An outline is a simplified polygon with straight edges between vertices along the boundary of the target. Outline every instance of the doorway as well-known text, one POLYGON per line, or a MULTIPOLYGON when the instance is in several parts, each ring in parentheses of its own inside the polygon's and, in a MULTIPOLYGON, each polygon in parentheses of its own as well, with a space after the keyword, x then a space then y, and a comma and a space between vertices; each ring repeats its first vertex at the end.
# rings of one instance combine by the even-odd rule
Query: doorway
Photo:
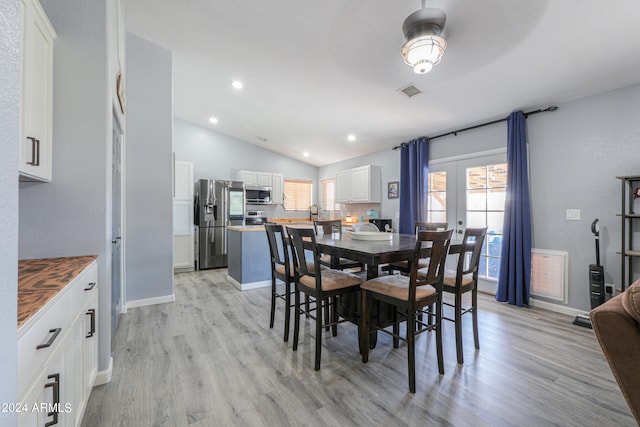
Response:
POLYGON ((495 294, 500 267, 507 171, 506 152, 502 152, 487 154, 480 153, 462 158, 446 159, 432 162, 429 166, 428 199, 428 209, 427 220, 431 222, 447 222, 450 228, 454 228, 457 237, 461 239, 466 227, 487 227, 487 234, 481 256, 479 270, 479 290, 495 294))
POLYGON ((112 143, 112 219, 111 242, 112 246, 111 257, 111 333, 113 338, 118 328, 120 314, 122 313, 122 268, 123 264, 122 241, 122 154, 124 140, 124 136, 116 116, 114 113, 112 143))

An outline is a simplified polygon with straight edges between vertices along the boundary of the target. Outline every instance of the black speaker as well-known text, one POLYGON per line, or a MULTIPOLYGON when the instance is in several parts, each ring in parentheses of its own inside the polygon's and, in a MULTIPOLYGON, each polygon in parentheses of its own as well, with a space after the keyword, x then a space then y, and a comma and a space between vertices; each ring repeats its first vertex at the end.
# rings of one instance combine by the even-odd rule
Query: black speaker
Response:
POLYGON ((591 304, 591 310, 597 307, 605 302, 605 290, 604 273, 602 265, 591 264, 589 267, 590 298, 591 304))

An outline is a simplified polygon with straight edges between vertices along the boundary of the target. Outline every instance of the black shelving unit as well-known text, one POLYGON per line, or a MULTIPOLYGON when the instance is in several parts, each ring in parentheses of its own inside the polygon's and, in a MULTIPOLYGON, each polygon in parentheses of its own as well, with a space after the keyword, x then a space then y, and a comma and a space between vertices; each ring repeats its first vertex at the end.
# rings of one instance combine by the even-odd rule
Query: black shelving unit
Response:
POLYGON ((621 291, 624 291, 633 281, 633 263, 634 259, 640 257, 640 251, 634 245, 633 237, 634 233, 634 221, 640 220, 640 201, 635 203, 639 206, 638 211, 634 211, 634 187, 640 186, 640 175, 634 176, 618 176, 616 178, 621 180, 621 213, 617 215, 621 217, 621 250, 617 252, 621 257, 621 291))

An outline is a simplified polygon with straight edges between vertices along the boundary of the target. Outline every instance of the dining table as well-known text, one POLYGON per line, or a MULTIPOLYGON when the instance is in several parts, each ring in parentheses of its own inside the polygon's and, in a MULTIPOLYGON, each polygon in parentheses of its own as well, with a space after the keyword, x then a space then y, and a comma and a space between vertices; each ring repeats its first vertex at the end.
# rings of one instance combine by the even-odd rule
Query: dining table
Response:
MULTIPOLYGON (((378 277, 381 266, 392 262, 407 261, 411 262, 416 246, 416 234, 408 234, 388 233, 390 237, 385 236, 385 240, 361 240, 354 237, 351 232, 316 235, 316 242, 320 252, 331 256, 331 268, 339 268, 339 258, 345 258, 363 263, 366 267, 366 279, 370 280, 378 277)), ((370 321, 378 326, 385 327, 392 324, 393 319, 391 306, 375 299, 370 311, 370 321)), ((346 294, 340 299, 337 309, 339 315, 355 323, 358 321, 358 312, 357 308, 359 295, 346 294)), ((449 250, 449 254, 459 253, 462 246, 461 241, 452 240, 449 250)), ((372 330, 370 338, 371 349, 375 346, 377 339, 376 331, 372 330)), ((422 249, 421 258, 428 258, 431 251, 430 247, 426 246, 422 249)))

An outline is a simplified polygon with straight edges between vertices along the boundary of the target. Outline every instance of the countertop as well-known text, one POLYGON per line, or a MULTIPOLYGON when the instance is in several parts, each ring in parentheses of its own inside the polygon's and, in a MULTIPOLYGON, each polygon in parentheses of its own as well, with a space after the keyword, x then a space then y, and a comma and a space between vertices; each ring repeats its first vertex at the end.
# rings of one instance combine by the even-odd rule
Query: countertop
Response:
POLYGON ((242 226, 227 226, 227 229, 230 230, 242 232, 254 232, 259 231, 264 232, 265 230, 264 225, 246 225, 242 226))
POLYGON ((18 328, 39 310, 61 290, 98 257, 94 255, 87 256, 18 260, 18 301, 17 312, 18 328))

